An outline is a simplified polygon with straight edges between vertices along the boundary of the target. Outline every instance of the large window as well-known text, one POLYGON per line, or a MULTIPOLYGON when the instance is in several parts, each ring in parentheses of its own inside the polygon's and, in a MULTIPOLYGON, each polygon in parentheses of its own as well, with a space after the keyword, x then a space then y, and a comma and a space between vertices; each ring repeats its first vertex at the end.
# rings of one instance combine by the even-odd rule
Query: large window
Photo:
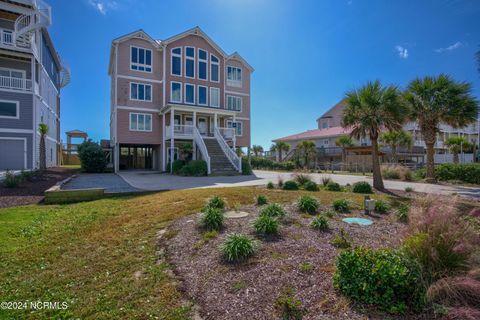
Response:
POLYGON ((152 51, 148 49, 141 48, 135 47, 131 47, 131 69, 134 70, 148 72, 152 72, 152 51))
POLYGON ((170 98, 171 102, 176 102, 181 103, 182 101, 182 84, 178 82, 171 82, 171 96, 170 98))
POLYGON ((207 53, 205 50, 199 49, 198 50, 198 78, 202 80, 207 80, 208 77, 207 72, 207 66, 208 62, 207 57, 207 53))
POLYGON ((186 47, 185 50, 185 77, 191 78, 195 78, 195 48, 191 47, 186 47))
POLYGON ((219 60, 216 56, 212 55, 210 55, 210 80, 214 82, 219 82, 219 60))
POLYGON ((204 105, 204 106, 208 105, 208 88, 205 86, 200 86, 199 84, 198 89, 198 104, 200 105, 204 105))
POLYGON ((152 115, 150 114, 136 113, 130 113, 130 131, 152 131, 152 115))
POLYGON ((130 99, 133 100, 148 101, 152 101, 152 89, 151 85, 136 83, 131 83, 130 86, 130 99))
POLYGON ((240 87, 242 86, 242 69, 236 67, 228 66, 227 69, 227 85, 231 86, 240 87))
POLYGON ((192 84, 185 84, 185 96, 184 94, 186 104, 195 104, 195 86, 192 84))
POLYGON ((217 109, 220 105, 220 90, 219 88, 211 87, 210 90, 210 106, 213 107, 217 107, 217 109))
POLYGON ((19 117, 19 102, 17 101, 0 100, 0 118, 9 118, 18 119, 19 117))
POLYGON ((173 48, 171 52, 171 74, 174 75, 181 76, 182 74, 182 48, 178 47, 179 48, 173 48))
POLYGON ((242 127, 243 123, 240 121, 235 121, 228 120, 227 123, 227 127, 230 128, 234 128, 235 130, 235 135, 240 136, 242 136, 243 132, 243 128, 242 127))
POLYGON ((227 95, 227 109, 237 111, 242 111, 242 98, 240 97, 227 95))

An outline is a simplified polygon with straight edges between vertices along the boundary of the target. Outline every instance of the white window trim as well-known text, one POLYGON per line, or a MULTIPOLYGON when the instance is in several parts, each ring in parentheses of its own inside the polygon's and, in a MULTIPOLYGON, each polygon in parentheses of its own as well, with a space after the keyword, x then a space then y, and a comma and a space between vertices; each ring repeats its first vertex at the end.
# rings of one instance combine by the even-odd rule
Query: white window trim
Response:
POLYGON ((226 78, 227 86, 236 87, 237 87, 241 88, 243 85, 243 69, 239 67, 230 65, 228 65, 225 70, 226 76, 225 74, 226 78), (236 80, 230 79, 228 77, 228 68, 240 69, 240 80, 236 80))
POLYGON ((227 95, 226 98, 226 109, 229 110, 237 112, 242 112, 243 110, 243 99, 244 98, 233 95, 227 95), (237 99, 241 100, 240 101, 240 109, 238 110, 236 110, 229 108, 228 103, 228 99, 229 97, 237 99))
POLYGON ((153 128, 153 115, 150 113, 140 113, 130 112, 129 115, 129 131, 140 132, 152 132, 153 128), (150 120, 151 124, 150 126, 150 130, 139 130, 138 127, 138 117, 139 115, 143 115, 144 117, 144 128, 145 126, 146 121, 146 116, 150 116, 150 120), (133 129, 132 127, 132 123, 131 119, 132 115, 136 115, 137 117, 137 129, 133 129))
POLYGON ((152 73, 153 71, 153 51, 150 49, 145 48, 131 45, 130 48, 130 70, 133 71, 149 73, 152 73), (132 48, 142 49, 150 51, 151 61, 150 60, 151 64, 149 65, 145 64, 135 63, 137 66, 150 67, 151 70, 150 71, 134 69, 133 70, 132 65, 134 64, 132 61, 132 48))
POLYGON ((9 116, 1 116, 0 114, 0 118, 5 119, 20 119, 20 105, 19 101, 9 100, 5 100, 1 99, 0 102, 13 103, 17 104, 16 105, 16 115, 15 117, 9 116))
MULTIPOLYGON (((240 134, 237 134, 236 128, 234 128, 235 130, 235 135, 237 136, 241 136, 239 137, 243 136, 243 123, 244 125, 243 121, 236 120, 236 121, 231 120, 227 120, 226 122, 227 126, 227 129, 230 122, 230 124, 234 123, 232 122, 241 123, 241 127, 240 134)), ((231 128, 233 128, 232 126, 231 128)))
POLYGON ((203 106, 208 106, 209 98, 209 90, 207 86, 199 85, 197 85, 197 93, 198 101, 198 105, 203 106), (206 90, 206 103, 204 104, 200 103, 200 94, 199 92, 200 88, 205 88, 206 90))
POLYGON ((210 107, 220 108, 220 89, 216 87, 210 87, 210 107), (218 105, 213 105, 212 102, 213 99, 211 99, 212 95, 212 91, 214 91, 217 90, 218 92, 218 105))
POLYGON ((194 105, 196 104, 196 88, 195 84, 189 83, 184 83, 184 91, 185 93, 183 99, 184 97, 184 102, 185 104, 194 105), (193 102, 187 102, 187 86, 193 86, 193 102))
POLYGON ((212 54, 210 54, 210 81, 216 83, 220 83, 220 59, 216 56, 212 54), (218 81, 212 80, 212 74, 211 69, 212 65, 217 65, 218 67, 218 81), (212 58, 212 56, 216 58, 219 61, 217 62, 212 62, 211 56, 212 58))
POLYGON ((177 103, 182 103, 183 99, 183 86, 181 82, 173 81, 171 81, 170 84, 170 102, 177 103), (173 100, 173 84, 179 84, 180 86, 180 100, 173 100))
MULTIPOLYGON (((0 70, 3 70, 11 72, 11 71, 18 72, 22 73, 22 79, 26 79, 26 72, 25 70, 12 68, 0 67, 0 70)), ((10 76, 11 78, 11 75, 10 76)))
POLYGON ((208 64, 209 53, 208 51, 200 48, 198 48, 197 51, 198 70, 197 78, 198 80, 207 81, 209 80, 209 62, 208 64), (200 62, 205 62, 206 64, 206 76, 204 80, 202 77, 201 79, 199 74, 200 70, 200 66, 199 68, 200 62), (206 54, 206 59, 200 59, 200 51, 204 51, 206 54))
POLYGON ((175 47, 170 50, 170 75, 176 77, 182 77, 183 73, 183 62, 182 64, 183 58, 182 60, 183 52, 183 48, 181 47, 175 47), (180 59, 180 73, 179 75, 175 74, 173 74, 173 57, 179 57, 180 59), (181 54, 179 54, 173 53, 173 50, 177 49, 180 48, 181 50, 181 54))
POLYGON ((184 61, 185 67, 185 78, 194 79, 196 78, 196 51, 195 47, 187 46, 184 47, 185 63, 184 61), (193 77, 187 76, 187 60, 193 60, 193 77), (186 53, 187 53, 187 48, 192 48, 194 51, 194 56, 192 57, 188 57, 186 53))
MULTIPOLYGON (((143 83, 131 82, 130 83, 130 100, 133 101, 137 101, 152 102, 153 91, 152 85, 143 83), (137 86, 137 98, 138 96, 138 86, 141 85, 145 86, 145 87, 149 86, 150 88, 150 98, 149 100, 145 99, 136 99, 132 97, 132 84, 136 84, 137 86)), ((144 93, 146 96, 146 89, 144 89, 144 93)))

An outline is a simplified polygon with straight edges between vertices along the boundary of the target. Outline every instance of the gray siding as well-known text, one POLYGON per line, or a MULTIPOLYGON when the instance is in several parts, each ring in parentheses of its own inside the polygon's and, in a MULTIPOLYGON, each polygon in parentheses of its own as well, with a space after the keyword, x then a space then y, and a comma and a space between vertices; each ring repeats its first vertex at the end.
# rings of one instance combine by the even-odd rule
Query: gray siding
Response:
POLYGON ((0 128, 19 129, 27 129, 31 130, 33 126, 33 94, 2 91, 0 89, 0 100, 4 100, 19 101, 19 111, 20 115, 19 119, 8 119, 0 118, 0 128))
POLYGON ((2 19, 0 19, 0 28, 4 29, 8 29, 13 30, 14 28, 14 21, 10 20, 2 19))
POLYGON ((19 70, 26 71, 26 79, 31 79, 31 62, 24 61, 11 59, 1 58, 0 59, 0 68, 16 69, 19 70))
MULTIPOLYGON (((27 169, 32 169, 32 158, 33 160, 32 154, 33 150, 32 141, 32 134, 28 134, 8 133, 4 133, 0 132, 0 137, 8 137, 23 138, 27 138, 27 169)), ((5 150, 0 150, 0 157, 3 157, 8 156, 8 152, 5 152, 5 150)), ((4 169, 8 169, 6 168, 0 168, 0 170, 4 169)))

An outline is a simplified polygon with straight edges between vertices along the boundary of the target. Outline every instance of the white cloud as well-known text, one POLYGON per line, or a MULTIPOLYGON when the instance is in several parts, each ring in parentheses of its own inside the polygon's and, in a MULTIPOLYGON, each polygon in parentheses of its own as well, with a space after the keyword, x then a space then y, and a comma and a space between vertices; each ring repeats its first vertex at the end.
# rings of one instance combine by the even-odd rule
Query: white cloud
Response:
POLYGON ((112 0, 88 0, 89 5, 90 5, 96 9, 100 14, 105 15, 106 15, 108 11, 116 9, 118 5, 116 1, 112 0))
POLYGON ((408 49, 403 47, 399 45, 398 45, 394 48, 397 50, 399 57, 403 59, 407 59, 409 54, 408 53, 408 49))
POLYGON ((452 51, 459 48, 463 45, 461 42, 457 41, 457 42, 445 48, 440 48, 433 50, 437 53, 441 53, 445 52, 452 51))

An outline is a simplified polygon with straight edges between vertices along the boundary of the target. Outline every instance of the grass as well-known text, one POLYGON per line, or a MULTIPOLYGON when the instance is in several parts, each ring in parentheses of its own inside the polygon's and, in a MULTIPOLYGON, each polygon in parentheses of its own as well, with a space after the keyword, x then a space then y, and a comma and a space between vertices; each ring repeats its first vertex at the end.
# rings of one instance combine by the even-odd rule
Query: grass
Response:
MULTIPOLYGON (((188 319, 190 306, 182 303, 181 295, 169 275, 169 265, 156 263, 156 233, 175 219, 199 211, 212 193, 224 198, 229 203, 253 204, 258 194, 264 194, 271 202, 292 203, 301 195, 313 193, 305 191, 291 191, 269 190, 245 187, 241 188, 179 190, 145 195, 111 198, 74 204, 56 205, 37 205, 0 209, 0 301, 66 301, 69 307, 65 310, 52 310, 26 311, 0 310, 0 319, 9 318, 35 319, 68 318, 95 319, 155 319, 188 319)), ((324 204, 331 204, 332 200, 347 197, 353 203, 362 204, 362 195, 321 191, 314 194, 324 204)))

